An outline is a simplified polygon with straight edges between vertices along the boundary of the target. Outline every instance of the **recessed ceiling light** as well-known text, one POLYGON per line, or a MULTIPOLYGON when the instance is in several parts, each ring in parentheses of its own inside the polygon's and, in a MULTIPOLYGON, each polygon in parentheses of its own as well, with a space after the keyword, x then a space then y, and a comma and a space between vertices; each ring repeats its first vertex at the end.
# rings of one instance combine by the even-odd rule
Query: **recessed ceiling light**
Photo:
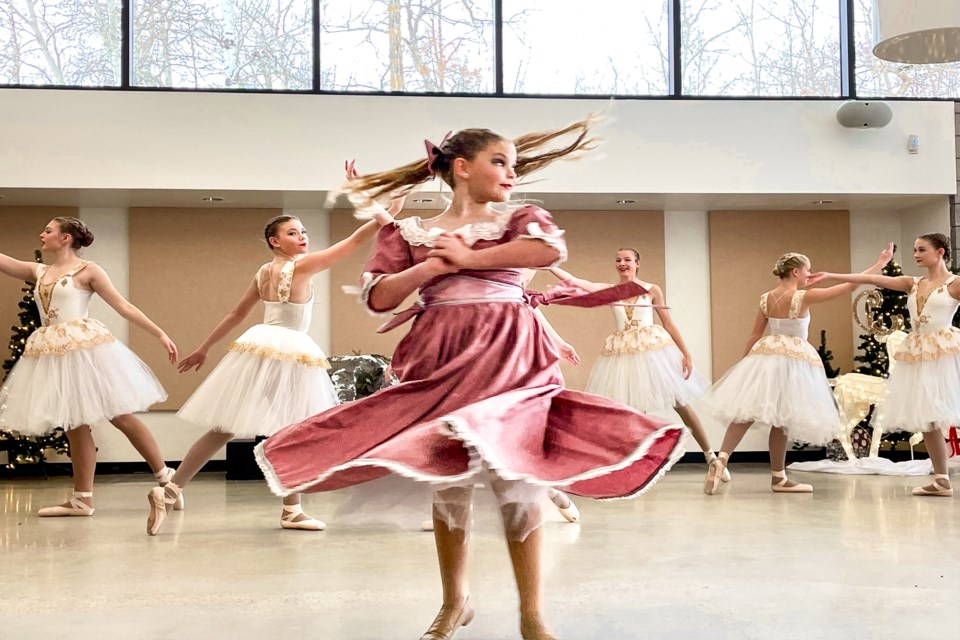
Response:
POLYGON ((622 204, 620 205, 627 204, 632 204, 636 203, 636 200, 630 199, 621 199, 616 201, 616 204, 622 204))
POLYGON ((816 200, 818 201, 813 201, 812 204, 817 205, 821 205, 832 204, 835 202, 832 200, 816 200))
POLYGON ((208 196, 201 199, 205 202, 223 202, 224 198, 223 197, 215 196, 208 196))
POLYGON ((433 198, 418 198, 413 200, 414 203, 429 203, 433 202, 433 198))

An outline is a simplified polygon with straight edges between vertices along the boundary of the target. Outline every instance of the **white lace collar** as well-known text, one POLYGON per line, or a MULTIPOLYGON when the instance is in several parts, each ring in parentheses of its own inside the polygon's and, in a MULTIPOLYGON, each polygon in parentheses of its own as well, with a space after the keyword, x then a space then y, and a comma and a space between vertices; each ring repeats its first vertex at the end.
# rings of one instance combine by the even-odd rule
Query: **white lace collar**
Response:
POLYGON ((495 217, 489 220, 470 223, 454 230, 448 230, 437 227, 425 228, 423 219, 418 216, 398 220, 395 224, 399 227, 402 237, 412 246, 433 246, 435 240, 444 233, 453 233, 463 238, 467 245, 471 246, 481 240, 497 240, 502 238, 513 215, 514 209, 501 212, 497 212, 495 217))

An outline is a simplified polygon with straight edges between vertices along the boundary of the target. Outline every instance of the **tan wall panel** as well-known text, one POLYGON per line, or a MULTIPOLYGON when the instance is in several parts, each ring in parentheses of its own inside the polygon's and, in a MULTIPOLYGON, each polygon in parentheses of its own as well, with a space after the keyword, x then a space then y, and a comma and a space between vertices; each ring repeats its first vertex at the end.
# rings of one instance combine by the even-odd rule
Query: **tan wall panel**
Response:
MULTIPOLYGON (((771 274, 775 263, 783 253, 798 252, 809 256, 814 271, 846 272, 850 270, 850 236, 849 213, 845 211, 736 212, 732 211, 717 211, 709 213, 710 259, 713 363, 714 380, 740 359, 755 318, 761 294, 777 286, 777 278, 771 274)), ((819 343, 821 329, 827 331, 827 344, 834 354, 833 364, 848 373, 852 368, 853 348, 849 296, 842 297, 813 307, 809 341, 816 347, 819 343)), ((855 265, 856 270, 870 265, 855 265)))
MULTIPOLYGON (((664 285, 664 229, 662 212, 577 211, 555 213, 555 221, 565 231, 571 259, 563 267, 578 277, 604 282, 617 282, 617 275, 614 266, 615 251, 622 246, 630 246, 641 252, 641 278, 664 285)), ((396 345, 405 334, 403 327, 382 335, 374 333, 384 319, 372 317, 350 297, 341 293, 341 285, 356 285, 368 252, 359 252, 335 265, 331 270, 332 308, 331 319, 332 351, 335 355, 354 352, 392 354, 396 345)), ((582 389, 605 338, 614 328, 612 314, 609 308, 581 309, 545 307, 545 314, 561 335, 577 349, 583 360, 579 367, 563 366, 569 388, 582 389)), ((349 234, 358 224, 347 211, 334 211, 331 216, 331 239, 335 241, 349 234)), ((531 286, 536 289, 545 289, 557 281, 551 274, 537 274, 531 286)), ((423 211, 423 218, 434 214, 423 211)))
MULTIPOLYGON (((39 234, 51 219, 58 216, 77 216, 78 209, 74 207, 26 207, 10 206, 0 208, 0 228, 4 229, 0 237, 0 252, 16 259, 33 262, 34 258, 34 251, 39 248, 39 234)), ((19 304, 23 297, 23 282, 9 277, 0 277, 0 339, 2 359, 10 358, 9 343, 12 332, 10 328, 18 324, 19 304)))
MULTIPOLYGON (((183 358, 198 345, 240 298, 259 267, 272 258, 262 241, 263 226, 268 219, 283 212, 278 209, 221 209, 131 208, 129 212, 130 300, 165 331, 177 345, 183 358)), ((199 372, 180 374, 166 360, 166 355, 158 341, 146 332, 130 325, 130 346, 155 372, 169 395, 169 399, 155 408, 177 409, 219 361, 229 343, 248 327, 262 320, 263 308, 258 304, 243 324, 210 351, 208 361, 199 372)))

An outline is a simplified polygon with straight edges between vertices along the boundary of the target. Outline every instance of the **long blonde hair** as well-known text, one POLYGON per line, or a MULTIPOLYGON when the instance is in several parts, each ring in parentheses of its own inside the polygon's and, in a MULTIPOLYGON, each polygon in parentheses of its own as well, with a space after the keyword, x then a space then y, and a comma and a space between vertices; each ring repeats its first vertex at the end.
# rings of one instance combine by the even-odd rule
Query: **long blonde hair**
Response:
MULTIPOLYGON (((455 185, 452 167, 456 158, 473 159, 491 144, 509 139, 489 129, 470 128, 461 130, 443 142, 431 157, 426 157, 391 170, 361 176, 346 183, 342 189, 349 194, 361 195, 375 199, 386 194, 397 195, 408 193, 413 187, 427 181, 437 174, 452 189, 455 185)), ((592 115, 560 129, 524 134, 513 140, 517 153, 515 172, 521 178, 545 167, 557 160, 593 149, 598 141, 590 136, 591 127, 596 123, 596 117, 592 115), (572 133, 575 138, 567 145, 540 151, 556 140, 572 133)))

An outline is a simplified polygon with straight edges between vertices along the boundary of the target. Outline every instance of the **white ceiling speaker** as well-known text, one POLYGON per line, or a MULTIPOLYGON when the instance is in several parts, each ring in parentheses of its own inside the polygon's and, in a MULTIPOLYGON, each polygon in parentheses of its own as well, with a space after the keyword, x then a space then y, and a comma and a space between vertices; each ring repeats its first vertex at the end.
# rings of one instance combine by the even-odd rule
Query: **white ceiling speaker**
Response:
POLYGON ((836 115, 837 121, 844 127, 861 129, 866 128, 881 128, 892 122, 893 112, 890 106, 886 103, 878 101, 863 101, 851 100, 843 103, 837 108, 836 115))
POLYGON ((881 59, 894 62, 919 64, 943 63, 960 61, 960 0, 874 0, 873 13, 873 54, 881 59))

